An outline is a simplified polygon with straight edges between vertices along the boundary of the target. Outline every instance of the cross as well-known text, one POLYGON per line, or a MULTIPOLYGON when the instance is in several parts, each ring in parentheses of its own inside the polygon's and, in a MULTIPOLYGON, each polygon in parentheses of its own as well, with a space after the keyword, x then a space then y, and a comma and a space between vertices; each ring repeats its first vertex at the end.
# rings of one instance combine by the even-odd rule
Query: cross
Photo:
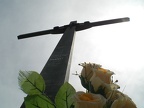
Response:
MULTIPOLYGON (((105 25, 107 24, 111 24, 123 22, 126 22, 130 20, 128 17, 123 17, 125 18, 121 18, 108 20, 96 22, 91 22, 87 21, 83 23, 77 23, 77 21, 74 21, 70 22, 70 24, 62 26, 57 26, 52 29, 48 30, 31 33, 19 35, 18 38, 19 39, 29 38, 32 37, 39 36, 47 34, 62 34, 63 32, 63 35, 58 43, 50 57, 41 72, 46 84, 46 94, 54 101, 55 96, 57 92, 61 86, 64 82, 68 82, 70 70, 72 56, 73 44, 74 40, 73 42, 75 32, 78 31, 84 30, 92 27, 105 25)), ((25 108, 24 102, 21 107, 21 108, 25 108)))

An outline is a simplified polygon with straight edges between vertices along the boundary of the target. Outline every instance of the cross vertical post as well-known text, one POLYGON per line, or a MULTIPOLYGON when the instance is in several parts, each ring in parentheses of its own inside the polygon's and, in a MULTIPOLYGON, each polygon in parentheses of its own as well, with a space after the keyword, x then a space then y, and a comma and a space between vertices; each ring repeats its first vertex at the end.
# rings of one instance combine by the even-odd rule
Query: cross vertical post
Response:
POLYGON ((46 85, 46 90, 45 90, 47 95, 48 95, 53 101, 57 92, 64 82, 68 82, 70 70, 71 57, 72 53, 73 41, 75 30, 75 26, 72 27, 68 27, 60 40, 53 52, 43 69, 41 73, 41 74, 43 77, 45 81, 46 85))

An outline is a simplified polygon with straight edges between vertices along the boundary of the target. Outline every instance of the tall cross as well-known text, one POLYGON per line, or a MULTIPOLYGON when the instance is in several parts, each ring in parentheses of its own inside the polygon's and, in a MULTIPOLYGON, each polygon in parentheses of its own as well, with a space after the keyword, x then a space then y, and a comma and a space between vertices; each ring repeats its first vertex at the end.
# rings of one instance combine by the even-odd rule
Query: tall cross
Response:
MULTIPOLYGON (((83 23, 77 23, 77 21, 74 21, 70 22, 70 24, 59 27, 59 26, 54 27, 53 29, 42 31, 32 33, 24 34, 18 36, 18 39, 22 39, 27 38, 44 35, 47 34, 62 34, 63 32, 63 35, 58 43, 50 57, 41 72, 46 84, 46 94, 54 101, 55 96, 57 92, 61 86, 64 82, 68 82, 70 70, 71 60, 72 58, 73 42, 75 31, 79 31, 87 29, 92 27, 104 25, 108 24, 112 24, 116 23, 125 22, 131 20, 127 17, 124 18, 121 18, 108 20, 96 22, 91 22, 87 21, 83 23)), ((24 102, 21 107, 21 108, 25 108, 24 102)))

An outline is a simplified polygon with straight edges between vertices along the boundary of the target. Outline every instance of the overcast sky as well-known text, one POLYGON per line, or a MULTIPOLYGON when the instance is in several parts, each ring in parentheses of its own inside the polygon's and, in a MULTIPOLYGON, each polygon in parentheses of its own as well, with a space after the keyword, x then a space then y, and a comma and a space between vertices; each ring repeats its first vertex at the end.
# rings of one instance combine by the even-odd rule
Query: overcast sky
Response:
POLYGON ((143 39, 144 33, 144 1, 142 0, 0 0, 0 108, 19 108, 23 101, 25 94, 19 89, 17 77, 18 77, 19 70, 32 70, 36 71, 40 73, 42 69, 56 45, 61 37, 61 35, 50 35, 44 36, 21 40, 17 40, 17 36, 21 34, 26 33, 44 30, 51 29, 55 26, 60 26, 68 24, 72 21, 76 20, 80 23, 87 21, 91 22, 104 20, 122 17, 130 17, 131 21, 129 22, 103 26, 97 27, 82 31, 76 33, 75 42, 72 61, 70 79, 70 83, 74 86, 77 91, 84 90, 81 85, 78 76, 71 75, 77 71, 80 73, 82 67, 78 66, 79 63, 86 62, 92 62, 103 65, 101 66, 115 72, 114 78, 119 80, 118 84, 121 86, 121 91, 124 89, 125 94, 129 95, 136 104, 138 108, 144 108, 143 100, 144 100, 144 57, 144 37, 143 39))

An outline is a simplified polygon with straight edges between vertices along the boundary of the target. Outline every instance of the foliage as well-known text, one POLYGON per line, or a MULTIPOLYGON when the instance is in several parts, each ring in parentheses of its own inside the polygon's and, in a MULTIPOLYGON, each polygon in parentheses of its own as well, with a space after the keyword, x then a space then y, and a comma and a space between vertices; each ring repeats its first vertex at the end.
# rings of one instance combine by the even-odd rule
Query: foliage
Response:
POLYGON ((71 108, 72 105, 73 107, 73 96, 76 92, 74 88, 68 83, 67 82, 63 85, 62 85, 57 94, 55 99, 56 107, 59 108, 71 108))
POLYGON ((49 99, 43 95, 27 95, 29 96, 25 97, 25 102, 26 108, 55 108, 54 104, 52 103, 50 99, 49 99))
POLYGON ((18 79, 19 81, 19 85, 21 89, 24 93, 28 94, 27 97, 24 98, 24 100, 26 108, 72 108, 74 103, 73 96, 76 92, 74 88, 67 82, 63 84, 56 95, 55 102, 55 103, 52 102, 47 95, 46 96, 44 92, 45 90, 45 83, 43 77, 41 75, 34 71, 20 71, 18 79))
POLYGON ((27 72, 28 71, 20 71, 18 79, 19 79, 19 85, 22 91, 29 95, 40 94, 42 94, 44 92, 45 88, 45 84, 44 80, 41 75, 40 75, 36 72, 35 71, 31 71, 27 72))

